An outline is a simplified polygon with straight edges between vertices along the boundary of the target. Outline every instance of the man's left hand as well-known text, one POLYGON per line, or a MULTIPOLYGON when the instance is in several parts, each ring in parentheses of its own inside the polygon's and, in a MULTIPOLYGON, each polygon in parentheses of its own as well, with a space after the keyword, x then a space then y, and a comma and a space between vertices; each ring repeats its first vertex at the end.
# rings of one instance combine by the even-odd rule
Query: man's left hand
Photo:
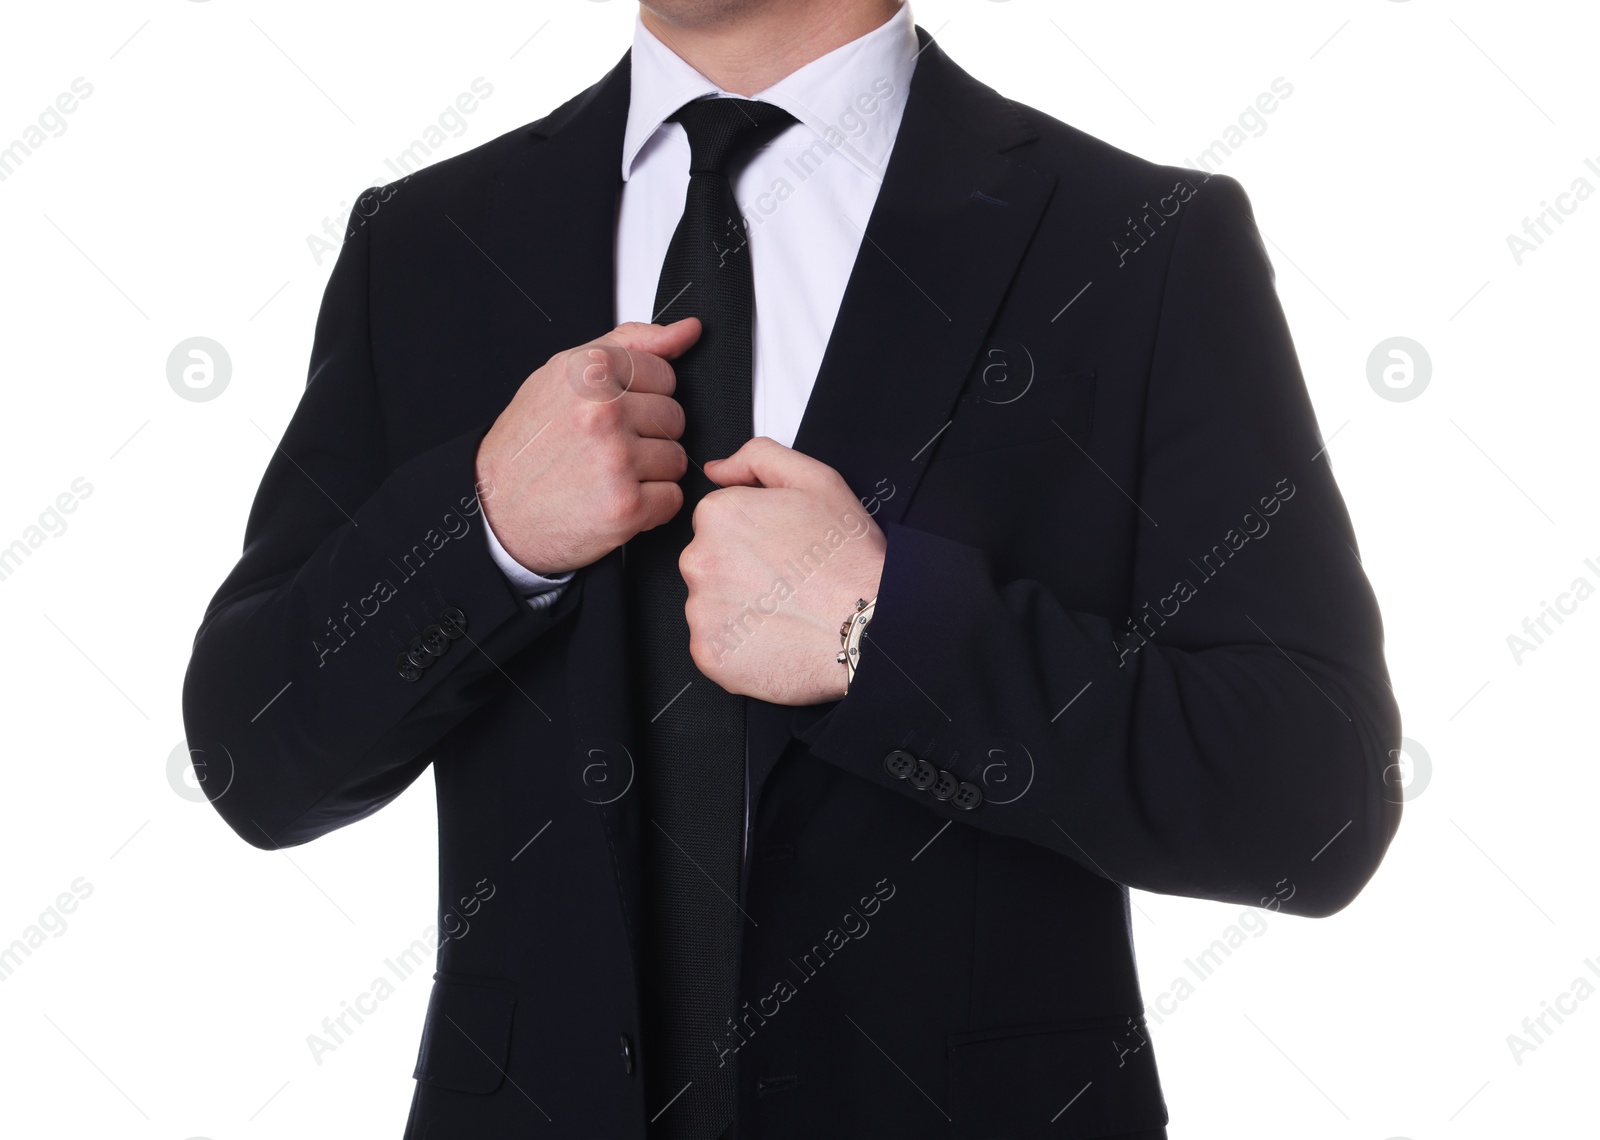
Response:
POLYGON ((692 518, 694 535, 678 562, 689 591, 686 606, 691 655, 700 672, 727 691, 785 705, 808 705, 841 698, 845 692, 846 667, 838 662, 840 624, 853 612, 856 601, 877 596, 887 540, 842 476, 829 466, 766 437, 756 437, 728 458, 706 462, 705 473, 718 486, 696 505, 692 518))

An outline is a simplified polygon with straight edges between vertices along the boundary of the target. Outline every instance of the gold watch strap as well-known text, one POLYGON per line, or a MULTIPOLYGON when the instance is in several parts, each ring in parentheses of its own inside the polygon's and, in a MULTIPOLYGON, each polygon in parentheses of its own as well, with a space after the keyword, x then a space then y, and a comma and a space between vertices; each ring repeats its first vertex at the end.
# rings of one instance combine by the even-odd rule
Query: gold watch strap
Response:
POLYGON ((841 650, 836 658, 837 662, 846 666, 846 693, 854 677, 859 662, 861 641, 874 613, 877 600, 875 595, 872 600, 858 599, 853 612, 845 619, 840 628, 841 650))

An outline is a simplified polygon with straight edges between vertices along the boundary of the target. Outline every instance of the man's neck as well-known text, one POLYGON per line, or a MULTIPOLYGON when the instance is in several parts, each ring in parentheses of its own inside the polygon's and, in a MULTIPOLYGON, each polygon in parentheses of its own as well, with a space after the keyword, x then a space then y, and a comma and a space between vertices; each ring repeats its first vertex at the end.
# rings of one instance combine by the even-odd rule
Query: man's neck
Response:
POLYGON ((885 24, 899 8, 902 0, 750 0, 746 3, 684 3, 679 0, 663 0, 655 4, 641 0, 640 17, 645 27, 679 56, 723 90, 737 95, 754 95, 816 59, 885 24))

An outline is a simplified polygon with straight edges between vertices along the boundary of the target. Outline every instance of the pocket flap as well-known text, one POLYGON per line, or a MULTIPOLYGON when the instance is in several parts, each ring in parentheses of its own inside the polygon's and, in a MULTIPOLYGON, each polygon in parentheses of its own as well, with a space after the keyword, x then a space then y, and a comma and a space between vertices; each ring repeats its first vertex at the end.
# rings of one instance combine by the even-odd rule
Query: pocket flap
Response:
POLYGON ((1143 1016, 1126 1016, 1089 1022, 1054 1023, 951 1036, 950 1057, 952 1136, 957 1140, 1030 1140, 1044 1138, 1079 1140, 1163 1128, 1168 1117, 1143 1016))
POLYGON ((485 1094, 493 1092, 504 1079, 516 996, 509 983, 497 984, 494 980, 468 981, 451 979, 437 973, 429 1003, 414 1078, 421 1082, 466 1093, 485 1094))

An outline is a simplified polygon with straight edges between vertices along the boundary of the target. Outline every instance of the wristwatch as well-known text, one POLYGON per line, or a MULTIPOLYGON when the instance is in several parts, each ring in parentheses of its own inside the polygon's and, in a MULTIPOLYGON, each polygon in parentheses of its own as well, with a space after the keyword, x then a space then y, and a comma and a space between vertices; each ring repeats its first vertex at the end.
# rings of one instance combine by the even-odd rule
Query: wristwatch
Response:
POLYGON ((836 658, 837 663, 846 665, 846 692, 854 678, 859 660, 862 638, 873 616, 877 600, 876 595, 872 600, 858 599, 853 612, 841 623, 840 634, 842 648, 836 658))

